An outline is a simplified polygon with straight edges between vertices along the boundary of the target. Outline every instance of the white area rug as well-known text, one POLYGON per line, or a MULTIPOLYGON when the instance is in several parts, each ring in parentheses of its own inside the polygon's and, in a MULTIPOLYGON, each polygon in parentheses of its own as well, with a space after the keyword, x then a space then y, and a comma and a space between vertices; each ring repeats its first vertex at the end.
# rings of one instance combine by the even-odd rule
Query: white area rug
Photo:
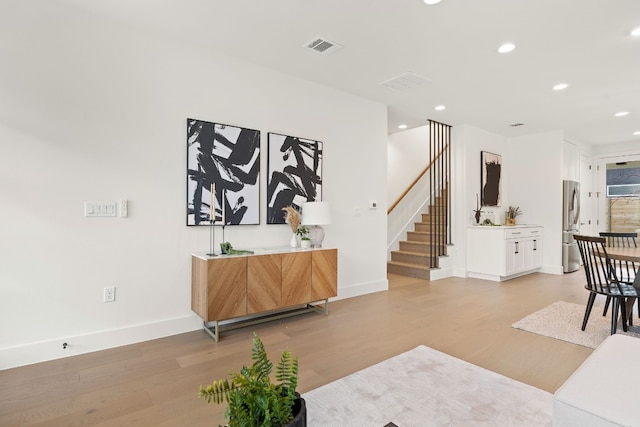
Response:
MULTIPOLYGON (((513 324, 512 327, 518 329, 592 348, 596 348, 601 343, 610 335, 611 323, 610 309, 606 317, 602 316, 603 305, 596 302, 590 315, 585 331, 581 330, 586 305, 558 301, 532 314, 513 324)), ((618 321, 617 333, 640 337, 640 327, 636 326, 630 327, 628 332, 623 332, 621 322, 618 321)), ((640 323, 636 310, 634 306, 634 323, 640 323)))
POLYGON ((309 427, 382 427, 391 422, 400 427, 427 426, 538 426, 551 425, 552 395, 546 392, 424 346, 420 346, 412 350, 303 394, 306 401, 309 427))

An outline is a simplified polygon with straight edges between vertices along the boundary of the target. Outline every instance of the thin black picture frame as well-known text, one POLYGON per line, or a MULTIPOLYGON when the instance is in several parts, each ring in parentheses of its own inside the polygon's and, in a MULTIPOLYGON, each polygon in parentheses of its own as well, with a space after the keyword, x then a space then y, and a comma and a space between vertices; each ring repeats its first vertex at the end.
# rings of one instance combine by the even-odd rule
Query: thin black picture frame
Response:
POLYGON ((299 210, 303 202, 312 201, 321 201, 323 182, 322 171, 324 154, 323 149, 323 142, 311 139, 291 136, 273 132, 268 132, 267 189, 267 224, 285 224, 285 218, 282 208, 292 206, 299 210))
POLYGON ((485 151, 481 151, 481 186, 480 190, 481 194, 481 206, 493 206, 500 207, 502 200, 502 193, 501 189, 502 185, 501 171, 502 167, 502 159, 501 155, 485 151))
POLYGON ((237 126, 188 118, 187 125, 187 226, 210 225, 210 216, 215 215, 216 223, 222 225, 223 216, 226 225, 255 225, 260 223, 260 166, 261 134, 259 130, 237 126), (212 202, 215 206, 215 211, 210 211, 212 202), (216 194, 212 198, 212 184, 216 194))

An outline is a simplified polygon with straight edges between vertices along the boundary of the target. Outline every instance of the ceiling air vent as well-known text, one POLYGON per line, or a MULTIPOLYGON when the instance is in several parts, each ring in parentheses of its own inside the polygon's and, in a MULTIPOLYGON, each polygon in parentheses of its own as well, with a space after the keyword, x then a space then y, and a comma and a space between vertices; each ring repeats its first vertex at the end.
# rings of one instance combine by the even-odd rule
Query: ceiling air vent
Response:
POLYGON ((430 82, 431 81, 427 78, 411 72, 406 72, 406 73, 399 75, 388 80, 382 82, 381 85, 397 90, 403 90, 412 89, 420 86, 425 83, 430 82))
POLYGON ((343 47, 336 43, 320 37, 317 37, 307 43, 303 46, 323 55, 328 55, 333 53, 343 47))
POLYGON ((512 127, 519 127, 524 125, 525 124, 521 123, 517 122, 519 123, 513 123, 509 125, 512 127))

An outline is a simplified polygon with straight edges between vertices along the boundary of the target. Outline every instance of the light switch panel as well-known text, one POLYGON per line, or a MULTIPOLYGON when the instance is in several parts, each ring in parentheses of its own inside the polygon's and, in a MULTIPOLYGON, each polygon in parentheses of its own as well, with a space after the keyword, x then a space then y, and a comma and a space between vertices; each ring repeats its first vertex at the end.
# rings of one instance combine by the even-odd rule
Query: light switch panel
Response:
POLYGON ((117 203, 113 202, 84 202, 84 209, 85 217, 115 217, 117 214, 117 203))

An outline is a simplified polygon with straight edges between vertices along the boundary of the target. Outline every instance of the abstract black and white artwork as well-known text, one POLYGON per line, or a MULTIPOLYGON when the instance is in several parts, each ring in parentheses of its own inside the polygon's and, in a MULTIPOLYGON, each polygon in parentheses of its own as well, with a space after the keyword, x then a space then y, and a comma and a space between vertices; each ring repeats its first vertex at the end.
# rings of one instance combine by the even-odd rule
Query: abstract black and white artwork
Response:
POLYGON ((260 131, 256 130, 193 119, 187 119, 187 225, 209 225, 211 216, 215 216, 216 223, 221 225, 224 218, 224 225, 259 224, 260 131))
POLYGON ((323 155, 322 142, 274 133, 268 133, 268 171, 267 194, 267 224, 284 224, 285 213, 281 209, 290 205, 299 210, 302 204, 307 201, 321 201, 322 181, 322 163, 323 155))
POLYGON ((481 156, 481 206, 501 206, 501 157, 500 155, 482 151, 481 156))

